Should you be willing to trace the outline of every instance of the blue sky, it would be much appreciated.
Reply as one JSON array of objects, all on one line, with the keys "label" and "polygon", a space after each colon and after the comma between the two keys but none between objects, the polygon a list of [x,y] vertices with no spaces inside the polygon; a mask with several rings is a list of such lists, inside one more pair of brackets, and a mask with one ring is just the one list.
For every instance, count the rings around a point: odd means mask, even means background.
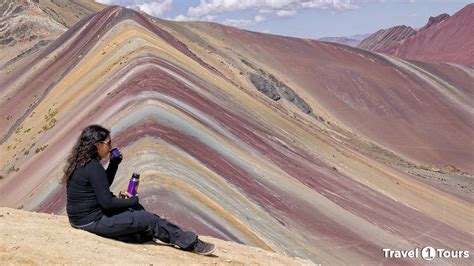
[{"label": "blue sky", "polygon": [[143,11],[153,16],[166,19],[185,21],[190,20],[210,21],[249,30],[289,36],[314,39],[324,37],[349,36],[359,34],[372,33],[380,29],[400,25],[410,26],[416,29],[427,23],[429,17],[444,13],[453,14],[473,1],[457,0],[96,0],[96,2],[119,5]]}]

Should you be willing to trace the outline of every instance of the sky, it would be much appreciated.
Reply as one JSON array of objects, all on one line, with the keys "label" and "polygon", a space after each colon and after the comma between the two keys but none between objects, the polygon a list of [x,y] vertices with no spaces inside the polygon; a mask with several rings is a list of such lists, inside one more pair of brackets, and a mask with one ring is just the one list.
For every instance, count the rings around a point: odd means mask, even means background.
[{"label": "sky", "polygon": [[98,2],[109,5],[118,5],[146,12],[150,15],[163,19],[183,21],[209,21],[253,31],[303,38],[314,39],[325,37],[346,37],[361,34],[370,34],[380,29],[403,25],[419,28],[426,24],[430,16],[436,16],[443,13],[452,15],[468,4],[474,2],[463,0],[95,0]]}]

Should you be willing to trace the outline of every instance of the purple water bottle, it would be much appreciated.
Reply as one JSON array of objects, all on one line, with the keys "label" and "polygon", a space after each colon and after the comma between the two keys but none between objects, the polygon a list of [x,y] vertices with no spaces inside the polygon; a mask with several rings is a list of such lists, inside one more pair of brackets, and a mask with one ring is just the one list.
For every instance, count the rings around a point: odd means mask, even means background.
[{"label": "purple water bottle", "polygon": [[127,191],[131,196],[136,196],[137,194],[139,182],[139,179],[140,175],[136,173],[133,173],[131,178],[129,184]]}]

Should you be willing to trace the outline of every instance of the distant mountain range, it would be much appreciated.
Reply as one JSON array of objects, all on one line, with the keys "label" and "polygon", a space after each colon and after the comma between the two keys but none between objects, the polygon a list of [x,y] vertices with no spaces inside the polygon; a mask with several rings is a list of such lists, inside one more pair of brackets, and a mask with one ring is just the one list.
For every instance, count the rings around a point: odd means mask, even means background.
[{"label": "distant mountain range", "polygon": [[355,47],[363,40],[372,34],[356,34],[358,35],[354,35],[345,37],[326,37],[318,39],[320,41],[331,42],[343,44]]},{"label": "distant mountain range", "polygon": [[401,58],[418,60],[432,62],[448,62],[460,64],[472,68],[474,67],[474,4],[470,4],[465,7],[451,16],[447,14],[442,14],[435,17],[430,17],[428,23],[423,27],[417,30],[411,28],[406,26],[398,26],[387,29],[380,30],[365,39],[357,45],[358,48],[393,55]]},{"label": "distant mountain range", "polygon": [[414,29],[408,26],[402,25],[380,30],[372,34],[365,34],[343,37],[328,37],[317,39],[320,41],[338,43],[371,51],[383,53],[406,59],[410,59],[433,62],[448,62],[460,64],[472,68],[474,67],[474,38],[470,37],[474,35],[474,4],[469,4],[451,17],[447,14],[441,14],[437,16],[430,17],[426,25],[418,29]]}]

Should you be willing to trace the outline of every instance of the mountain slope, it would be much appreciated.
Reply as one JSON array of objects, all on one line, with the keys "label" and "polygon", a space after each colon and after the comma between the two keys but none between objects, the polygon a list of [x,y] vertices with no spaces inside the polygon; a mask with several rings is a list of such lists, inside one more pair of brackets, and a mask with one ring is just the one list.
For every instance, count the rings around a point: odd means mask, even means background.
[{"label": "mountain slope", "polygon": [[0,14],[3,14],[0,18],[0,49],[2,49],[0,56],[0,69],[3,69],[25,57],[25,55],[33,53],[50,43],[67,30],[65,27],[53,20],[36,5],[27,0],[3,1],[0,1]]},{"label": "mountain slope", "polygon": [[404,26],[398,26],[387,29],[383,29],[376,32],[371,35],[359,43],[357,46],[359,48],[370,51],[378,51],[382,50],[387,47],[391,47],[396,44],[408,38],[416,33],[416,31],[410,27]]},{"label": "mountain slope", "polygon": [[[266,67],[265,71],[283,80],[316,109],[315,113],[340,122],[354,132],[365,136],[390,150],[416,161],[435,165],[452,164],[464,170],[472,170],[471,159],[474,155],[469,141],[473,125],[469,117],[473,113],[472,100],[473,102],[472,86],[455,88],[443,79],[450,79],[445,75],[437,76],[413,66],[409,63],[338,45],[326,44],[318,42],[242,31],[213,24],[198,23],[194,29],[209,38],[198,44],[205,48],[207,43],[219,42],[211,36],[217,36],[224,40],[223,49],[230,52],[219,55],[227,60],[226,54],[232,54],[234,58],[243,58],[254,63],[256,69]],[[452,73],[459,73],[459,79],[469,83],[473,81],[472,75],[461,68],[450,66]],[[459,139],[452,138],[452,130],[459,127]],[[213,53],[212,47],[207,47],[207,51]],[[190,39],[197,38],[191,35]],[[240,64],[234,61],[234,65]]]},{"label": "mountain slope", "polygon": [[78,0],[68,1],[46,0],[40,0],[42,1],[37,1],[40,8],[50,17],[67,28],[71,28],[75,24],[85,17],[95,13],[101,10],[107,6],[92,0]]},{"label": "mountain slope", "polygon": [[65,1],[41,0],[43,1],[20,0],[4,0],[0,2],[0,13],[2,16],[0,19],[0,48],[2,52],[0,55],[0,75],[4,76],[17,69],[22,68],[27,65],[49,44],[55,40],[69,28],[83,18],[101,10],[106,6],[96,3],[91,0]]}]

